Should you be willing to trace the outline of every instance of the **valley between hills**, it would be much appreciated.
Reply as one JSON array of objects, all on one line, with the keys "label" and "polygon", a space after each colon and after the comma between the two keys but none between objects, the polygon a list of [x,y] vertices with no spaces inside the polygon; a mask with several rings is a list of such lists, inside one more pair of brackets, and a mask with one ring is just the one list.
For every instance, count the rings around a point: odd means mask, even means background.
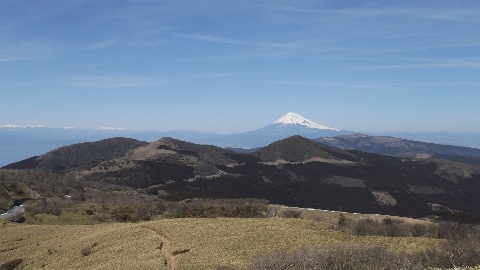
[{"label": "valley between hills", "polygon": [[[6,211],[15,204],[26,208],[19,223],[3,221],[0,245],[0,264],[6,269],[79,269],[130,269],[134,266],[140,269],[306,269],[323,265],[329,269],[352,269],[353,265],[335,268],[347,256],[349,262],[366,258],[363,269],[415,269],[479,265],[478,231],[474,228],[480,219],[480,170],[474,155],[461,163],[463,147],[452,148],[395,140],[397,150],[382,154],[358,150],[353,147],[375,142],[377,151],[392,150],[391,144],[382,148],[377,146],[393,139],[349,135],[351,141],[358,141],[347,145],[345,136],[314,140],[299,136],[291,136],[245,154],[210,145],[201,145],[166,137],[150,143],[133,139],[119,137],[61,147],[45,154],[7,165],[0,170],[0,207]],[[388,263],[403,261],[396,268]]]}]

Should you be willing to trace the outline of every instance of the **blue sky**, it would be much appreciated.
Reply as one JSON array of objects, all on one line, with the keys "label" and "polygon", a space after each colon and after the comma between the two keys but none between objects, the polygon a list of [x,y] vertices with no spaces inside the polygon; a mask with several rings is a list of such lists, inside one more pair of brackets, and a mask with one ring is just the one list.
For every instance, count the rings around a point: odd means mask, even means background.
[{"label": "blue sky", "polygon": [[121,1],[71,0],[67,1],[1,0],[0,5],[0,126],[8,124],[24,125],[37,124],[52,127],[74,126],[78,128],[119,127],[138,130],[162,130],[181,129],[228,133],[251,130],[265,126],[291,110],[324,125],[356,131],[427,131],[480,132],[480,1],[474,1],[213,1]]}]

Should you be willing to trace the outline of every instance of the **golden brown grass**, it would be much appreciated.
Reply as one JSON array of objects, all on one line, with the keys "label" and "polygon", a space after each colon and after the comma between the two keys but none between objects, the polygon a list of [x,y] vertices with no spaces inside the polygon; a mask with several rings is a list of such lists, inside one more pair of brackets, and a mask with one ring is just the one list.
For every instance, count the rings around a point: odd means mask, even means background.
[{"label": "golden brown grass", "polygon": [[423,248],[439,242],[438,240],[428,239],[369,237],[353,237],[346,233],[332,229],[328,224],[313,221],[293,219],[273,218],[271,219],[185,219],[165,220],[161,222],[152,222],[152,225],[166,232],[168,238],[172,241],[173,250],[190,249],[190,252],[178,256],[177,260],[183,269],[211,269],[217,266],[232,266],[243,268],[248,260],[257,255],[271,252],[275,250],[287,248],[299,248],[303,246],[324,245],[333,245],[345,242],[361,246],[385,246],[399,249],[414,250],[418,248]]},{"label": "golden brown grass", "polygon": [[171,219],[132,224],[127,223],[119,224],[73,225],[34,225],[0,224],[2,235],[0,239],[0,265],[14,259],[24,259],[16,269],[108,269],[165,269],[165,259],[160,248],[163,236],[169,240],[170,253],[174,255],[177,269],[214,269],[219,266],[229,266],[241,269],[246,267],[249,261],[255,256],[272,252],[279,249],[294,249],[306,246],[323,245],[333,245],[341,243],[348,243],[354,246],[383,246],[396,249],[411,250],[422,249],[437,244],[440,240],[421,238],[408,238],[364,237],[352,236],[344,232],[332,229],[330,224],[309,220],[276,218],[262,219],[230,219],[226,218],[208,219]]},{"label": "golden brown grass", "polygon": [[0,265],[13,259],[23,259],[16,269],[151,269],[164,269],[161,252],[158,248],[160,243],[159,237],[147,230],[131,224],[73,225],[69,226],[53,225],[20,225],[8,224],[1,228],[2,236],[0,240]]}]

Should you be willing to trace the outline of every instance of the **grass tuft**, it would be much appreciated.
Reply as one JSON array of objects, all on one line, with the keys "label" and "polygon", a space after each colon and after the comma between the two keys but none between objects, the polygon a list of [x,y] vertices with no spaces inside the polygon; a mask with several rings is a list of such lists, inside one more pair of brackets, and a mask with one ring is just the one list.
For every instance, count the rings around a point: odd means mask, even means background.
[{"label": "grass tuft", "polygon": [[21,259],[15,259],[10,261],[9,261],[1,265],[0,266],[0,270],[12,270],[16,268],[23,260]]}]

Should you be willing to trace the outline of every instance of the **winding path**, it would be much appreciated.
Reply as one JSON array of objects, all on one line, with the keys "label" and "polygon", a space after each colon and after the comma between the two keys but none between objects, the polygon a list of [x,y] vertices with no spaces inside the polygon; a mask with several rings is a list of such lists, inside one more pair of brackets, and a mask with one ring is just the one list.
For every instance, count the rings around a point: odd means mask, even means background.
[{"label": "winding path", "polygon": [[165,265],[167,270],[176,270],[177,268],[175,257],[172,253],[171,250],[171,244],[169,240],[164,236],[162,232],[161,232],[156,229],[146,225],[142,225],[141,227],[149,230],[153,232],[160,237],[161,241],[160,248],[163,255],[165,259]]}]

